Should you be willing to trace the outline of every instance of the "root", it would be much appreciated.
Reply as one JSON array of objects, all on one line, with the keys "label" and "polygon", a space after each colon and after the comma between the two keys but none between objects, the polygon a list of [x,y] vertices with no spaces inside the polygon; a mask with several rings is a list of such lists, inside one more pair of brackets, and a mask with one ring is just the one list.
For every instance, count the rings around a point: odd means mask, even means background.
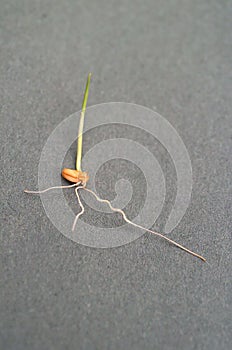
[{"label": "root", "polygon": [[24,192],[26,193],[35,194],[39,194],[44,193],[51,190],[56,189],[71,188],[79,185],[81,183],[75,183],[75,184],[64,186],[56,186],[50,187],[44,190],[38,191],[32,191],[25,189]]},{"label": "root", "polygon": [[78,190],[86,187],[85,186],[85,185],[77,187],[76,187],[75,191],[78,201],[79,204],[81,208],[81,212],[77,214],[73,223],[72,230],[73,231],[74,231],[77,221],[82,214],[83,214],[85,210],[83,205],[80,199],[80,197],[78,193]]},{"label": "root", "polygon": [[153,234],[158,236],[164,239],[170,243],[181,249],[186,252],[200,259],[204,262],[206,262],[206,259],[202,256],[190,250],[176,242],[163,235],[162,234],[151,230],[134,223],[127,218],[126,214],[122,210],[118,208],[114,208],[109,201],[105,199],[100,199],[102,198],[98,197],[96,193],[89,189],[83,186],[82,188],[93,195],[98,201],[104,203],[108,204],[108,205],[112,211],[120,213],[123,217],[123,218],[128,224],[133,225],[133,226],[146,231]]},{"label": "root", "polygon": [[77,221],[82,214],[83,214],[85,210],[77,190],[82,189],[92,194],[96,199],[98,201],[102,203],[106,203],[110,208],[113,212],[117,212],[121,214],[124,220],[124,221],[133,226],[146,231],[166,240],[167,241],[172,244],[186,252],[200,259],[204,262],[206,262],[206,259],[202,256],[192,251],[178,243],[174,241],[160,233],[151,230],[137,224],[129,220],[123,210],[122,210],[118,208],[114,208],[111,203],[111,202],[105,199],[101,199],[96,193],[86,187],[86,184],[82,184],[80,187],[81,182],[70,185],[64,186],[56,186],[45,189],[46,190],[36,191],[24,190],[24,192],[34,194],[39,194],[44,193],[50,190],[56,189],[71,188],[76,187],[75,191],[81,210],[76,216],[74,222],[73,221],[72,231],[74,231]]}]

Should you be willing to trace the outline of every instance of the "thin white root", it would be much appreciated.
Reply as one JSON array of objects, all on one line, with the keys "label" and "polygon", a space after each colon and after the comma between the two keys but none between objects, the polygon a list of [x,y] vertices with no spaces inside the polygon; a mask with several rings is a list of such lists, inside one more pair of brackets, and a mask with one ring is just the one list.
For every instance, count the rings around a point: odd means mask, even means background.
[{"label": "thin white root", "polygon": [[170,243],[181,249],[186,252],[200,259],[204,262],[206,262],[206,259],[202,256],[190,250],[176,242],[165,236],[160,233],[151,230],[134,223],[127,218],[126,214],[122,210],[118,208],[114,208],[108,200],[99,198],[96,193],[89,189],[85,187],[87,185],[85,184],[79,186],[81,182],[70,185],[64,186],[57,186],[51,187],[41,191],[36,191],[24,190],[25,193],[38,194],[44,193],[50,190],[56,189],[71,188],[76,187],[75,191],[79,204],[81,208],[81,212],[76,215],[72,228],[72,231],[74,231],[77,221],[82,214],[83,214],[85,210],[83,205],[80,199],[78,192],[79,189],[83,189],[90,193],[100,202],[108,204],[108,205],[112,211],[120,213],[123,217],[124,221],[140,229],[141,229],[158,236],[164,239]]},{"label": "thin white root", "polygon": [[153,231],[134,223],[127,218],[125,214],[122,210],[118,208],[114,208],[109,201],[105,199],[101,199],[101,198],[97,196],[97,194],[83,186],[82,188],[90,193],[100,202],[108,204],[108,205],[112,211],[120,213],[123,217],[124,220],[129,224],[133,225],[133,226],[141,229],[156,235],[166,240],[170,243],[178,247],[188,253],[200,259],[204,262],[206,262],[206,259],[202,256],[188,249],[176,242],[163,235],[160,233]]},{"label": "thin white root", "polygon": [[32,191],[25,189],[24,192],[26,193],[35,194],[39,194],[44,193],[50,190],[56,189],[71,188],[79,185],[81,183],[75,183],[75,184],[63,186],[56,186],[48,188],[44,190],[38,191]]},{"label": "thin white root", "polygon": [[78,193],[78,190],[85,187],[85,185],[77,187],[76,187],[75,191],[78,201],[79,204],[81,208],[81,212],[76,215],[72,228],[72,231],[74,231],[77,221],[82,214],[83,214],[85,210],[83,205],[80,199],[80,197]]}]

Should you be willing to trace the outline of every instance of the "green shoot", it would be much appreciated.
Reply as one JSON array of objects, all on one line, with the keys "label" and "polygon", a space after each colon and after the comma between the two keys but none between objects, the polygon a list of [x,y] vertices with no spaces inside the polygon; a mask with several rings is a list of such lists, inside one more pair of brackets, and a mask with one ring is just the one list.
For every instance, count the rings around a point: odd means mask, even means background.
[{"label": "green shoot", "polygon": [[78,134],[77,147],[76,166],[76,170],[77,170],[81,171],[81,167],[82,151],[82,145],[83,137],[82,136],[83,132],[84,120],[87,102],[88,98],[90,82],[91,77],[91,73],[88,74],[88,76],[85,91],[83,100],[82,104],[82,108],[80,118]]}]

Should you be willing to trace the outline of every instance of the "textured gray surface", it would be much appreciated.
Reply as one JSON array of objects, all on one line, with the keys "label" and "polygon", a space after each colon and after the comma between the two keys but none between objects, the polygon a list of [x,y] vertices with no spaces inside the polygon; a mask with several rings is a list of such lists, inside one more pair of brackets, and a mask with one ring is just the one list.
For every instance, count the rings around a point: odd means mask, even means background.
[{"label": "textured gray surface", "polygon": [[[0,5],[1,85],[1,216],[1,349],[84,349],[173,349],[230,350],[232,341],[231,330],[231,221],[231,127],[231,38],[231,1],[137,1],[58,1],[2,0]],[[193,168],[193,189],[191,203],[186,214],[171,236],[206,256],[209,264],[205,264],[147,234],[136,241],[120,248],[104,250],[81,246],[67,239],[56,230],[45,215],[39,198],[22,194],[24,187],[36,188],[38,164],[42,148],[47,138],[59,122],[79,108],[86,76],[90,70],[94,73],[89,104],[112,101],[132,102],[154,108],[172,123],[183,139],[189,152]],[[168,180],[172,171],[167,157],[165,175]],[[153,226],[162,229],[162,218]]]}]

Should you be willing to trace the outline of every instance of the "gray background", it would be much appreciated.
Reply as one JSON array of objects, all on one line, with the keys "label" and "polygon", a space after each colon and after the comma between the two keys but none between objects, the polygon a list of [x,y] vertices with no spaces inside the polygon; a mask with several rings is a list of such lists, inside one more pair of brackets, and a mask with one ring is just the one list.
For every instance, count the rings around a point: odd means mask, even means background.
[{"label": "gray background", "polygon": [[[231,349],[231,272],[230,247],[231,179],[231,53],[231,1],[180,1],[124,1],[101,0],[95,1],[53,0],[32,1],[0,0],[1,80],[1,229],[1,349],[227,349]],[[193,165],[193,189],[191,203],[184,218],[170,236],[206,256],[209,264],[205,264],[147,233],[136,241],[123,247],[105,250],[88,248],[68,240],[54,228],[44,212],[40,198],[23,194],[23,188],[36,188],[38,165],[41,151],[46,140],[54,128],[67,116],[80,108],[86,76],[89,71],[93,72],[89,105],[113,101],[133,102],[155,109],[172,123],[186,144]],[[172,171],[167,157],[165,177],[171,178]],[[152,227],[162,230],[162,218]],[[99,140],[104,136],[98,133]]]}]

